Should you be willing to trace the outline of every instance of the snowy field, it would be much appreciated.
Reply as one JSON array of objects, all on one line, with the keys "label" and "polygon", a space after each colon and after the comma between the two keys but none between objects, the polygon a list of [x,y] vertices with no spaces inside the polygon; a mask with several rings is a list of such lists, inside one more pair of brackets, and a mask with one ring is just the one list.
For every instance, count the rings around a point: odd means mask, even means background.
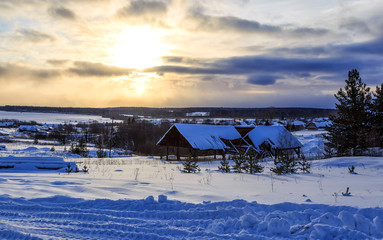
[{"label": "snowy field", "polygon": [[54,124],[74,123],[85,122],[90,122],[95,121],[100,122],[111,122],[111,119],[93,115],[70,114],[50,113],[25,112],[18,112],[0,111],[0,119],[8,119],[24,121],[35,121],[39,123]]},{"label": "snowy field", "polygon": [[[15,161],[11,156],[18,157],[24,161],[28,157],[34,161],[38,158],[55,161],[62,159],[66,162],[76,162],[79,169],[86,165],[89,169],[89,173],[80,172],[67,174],[64,170],[38,170],[31,164],[23,168],[0,169],[0,239],[271,239],[383,239],[383,157],[359,157],[337,158],[312,161],[311,173],[301,173],[278,176],[269,172],[273,162],[264,162],[265,172],[258,174],[221,173],[217,171],[219,162],[208,162],[200,163],[201,173],[187,174],[180,171],[182,167],[181,163],[164,161],[156,157],[137,156],[111,159],[83,158],[64,152],[62,147],[55,145],[56,151],[50,151],[50,145],[35,145],[27,141],[19,141],[12,143],[1,143],[6,149],[0,151],[0,159],[3,163]],[[319,155],[322,147],[321,131],[303,131],[294,133],[304,145],[303,152]],[[350,174],[347,168],[353,165],[357,174]],[[348,186],[351,194],[343,196]]]}]

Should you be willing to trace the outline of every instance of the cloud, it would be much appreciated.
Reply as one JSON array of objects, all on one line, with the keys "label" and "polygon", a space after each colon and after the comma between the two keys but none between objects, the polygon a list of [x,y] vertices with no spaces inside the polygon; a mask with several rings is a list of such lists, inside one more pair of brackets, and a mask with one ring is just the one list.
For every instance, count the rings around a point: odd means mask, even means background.
[{"label": "cloud", "polygon": [[[144,70],[146,72],[151,72],[172,73],[186,75],[227,75],[246,76],[248,84],[269,85],[276,83],[276,79],[306,79],[321,75],[326,75],[337,80],[342,81],[345,73],[354,68],[365,71],[366,74],[373,74],[372,69],[379,65],[378,61],[374,64],[366,59],[357,57],[353,58],[349,57],[322,57],[324,58],[314,57],[297,58],[289,57],[261,56],[242,56],[238,57],[225,58],[205,61],[202,59],[195,59],[196,64],[188,66],[178,65],[166,65],[149,68]],[[174,60],[180,61],[180,59],[176,58]]]},{"label": "cloud", "polygon": [[207,15],[194,11],[192,11],[187,18],[193,21],[197,24],[196,28],[197,30],[212,31],[228,31],[246,33],[252,33],[257,32],[270,33],[280,32],[281,28],[277,26],[261,24],[258,22],[239,18],[230,16],[211,16]]},{"label": "cloud", "polygon": [[53,69],[44,69],[34,68],[27,66],[20,65],[16,64],[7,63],[5,64],[1,64],[0,67],[0,81],[7,82],[11,82],[19,80],[25,80],[37,82],[41,82],[52,79],[56,78],[61,75],[59,70]]},{"label": "cloud", "polygon": [[342,52],[343,53],[354,54],[358,53],[359,54],[368,54],[380,56],[383,54],[383,37],[382,37],[371,40],[359,43],[355,43],[341,46],[339,47]]},{"label": "cloud", "polygon": [[68,72],[84,77],[106,77],[121,76],[128,75],[131,73],[132,69],[121,68],[113,66],[106,65],[101,63],[97,63],[80,61],[77,61],[73,63],[73,67],[68,68]]},{"label": "cloud", "polygon": [[23,30],[19,30],[18,33],[21,37],[23,39],[34,43],[49,42],[53,42],[55,41],[55,37],[51,35],[37,31],[38,30],[28,29],[21,29]]},{"label": "cloud", "polygon": [[371,31],[367,23],[364,21],[360,19],[354,18],[350,18],[343,20],[339,26],[339,29],[348,31],[353,32],[361,33],[366,34],[371,32]]},{"label": "cloud", "polygon": [[66,64],[70,62],[69,60],[64,60],[50,59],[52,60],[47,60],[46,62],[51,65],[56,66],[61,66]]},{"label": "cloud", "polygon": [[134,0],[124,7],[119,9],[115,15],[118,20],[122,21],[131,25],[149,25],[161,28],[170,28],[166,21],[165,17],[168,11],[168,5],[165,1],[147,0]]},{"label": "cloud", "polygon": [[67,8],[63,7],[58,7],[56,8],[51,8],[47,11],[49,12],[51,16],[58,18],[69,20],[76,20],[77,18],[76,14],[71,10]]},{"label": "cloud", "polygon": [[273,85],[276,81],[278,78],[278,76],[272,75],[252,75],[248,77],[247,82],[251,84],[258,85]]},{"label": "cloud", "polygon": [[154,1],[142,0],[140,1],[137,0],[133,1],[128,5],[124,7],[118,11],[118,15],[121,17],[137,17],[151,15],[161,15],[166,14],[167,10],[167,6],[166,3],[159,1]]},{"label": "cloud", "polygon": [[[325,55],[329,56],[334,55],[352,56],[357,54],[360,55],[375,55],[379,56],[383,54],[383,37],[379,37],[372,40],[362,42],[346,44],[328,44],[321,46],[312,47],[308,46],[304,47],[288,48],[287,47],[281,48],[276,48],[271,51],[272,53],[277,54],[295,55],[304,56],[316,56]],[[252,50],[252,46],[245,49]]]},{"label": "cloud", "polygon": [[288,34],[292,36],[298,35],[301,36],[313,35],[315,36],[327,34],[329,30],[321,28],[297,27],[282,27],[277,25],[263,24],[257,21],[240,18],[232,16],[211,16],[203,13],[204,10],[200,8],[197,8],[190,11],[188,16],[186,19],[192,22],[196,25],[195,30],[214,32],[223,32],[250,33],[248,34],[257,33],[263,33],[272,34],[281,33]]}]

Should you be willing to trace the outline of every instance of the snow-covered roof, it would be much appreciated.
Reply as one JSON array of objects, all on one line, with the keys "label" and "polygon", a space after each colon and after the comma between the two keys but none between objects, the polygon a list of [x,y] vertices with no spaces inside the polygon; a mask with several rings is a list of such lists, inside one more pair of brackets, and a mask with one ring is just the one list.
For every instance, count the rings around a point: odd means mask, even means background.
[{"label": "snow-covered roof", "polygon": [[0,127],[9,127],[14,125],[14,122],[0,122]]},{"label": "snow-covered roof", "polygon": [[179,132],[193,148],[201,150],[206,150],[210,149],[221,150],[229,148],[222,140],[233,140],[242,138],[241,136],[234,126],[218,126],[214,125],[192,124],[174,124],[158,142],[157,144],[159,144],[173,128],[176,128]]},{"label": "snow-covered roof", "polygon": [[307,124],[305,122],[297,120],[296,120],[292,122],[292,125],[297,126],[304,126]]},{"label": "snow-covered roof", "polygon": [[330,121],[325,121],[321,122],[315,122],[315,123],[318,128],[323,128],[328,127],[333,123]]},{"label": "snow-covered roof", "polygon": [[35,132],[33,131],[38,131],[40,127],[39,126],[31,125],[20,125],[19,127],[19,131],[30,131]]},{"label": "snow-covered roof", "polygon": [[291,134],[285,127],[281,126],[257,126],[245,136],[250,139],[254,146],[258,148],[261,144],[265,142],[269,142],[273,148],[277,148],[284,149],[291,148],[304,147],[303,146],[296,137]]}]

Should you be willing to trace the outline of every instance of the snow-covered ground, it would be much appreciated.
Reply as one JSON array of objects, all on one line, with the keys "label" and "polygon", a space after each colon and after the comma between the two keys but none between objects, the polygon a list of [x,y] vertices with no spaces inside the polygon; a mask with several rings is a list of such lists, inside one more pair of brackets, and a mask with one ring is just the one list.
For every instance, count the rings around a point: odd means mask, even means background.
[{"label": "snow-covered ground", "polygon": [[8,119],[24,121],[35,121],[39,123],[54,124],[74,123],[83,122],[91,122],[95,121],[100,122],[111,122],[111,119],[93,115],[70,114],[50,113],[25,112],[18,112],[0,111],[0,119]]},{"label": "snow-covered ground", "polygon": [[[43,157],[57,161],[57,157],[61,157],[68,162],[76,162],[80,170],[85,164],[89,169],[89,173],[80,172],[67,174],[64,170],[41,170],[31,167],[21,171],[16,168],[0,169],[0,239],[261,239],[277,238],[314,239],[383,239],[383,157],[359,157],[337,158],[312,161],[311,173],[301,173],[278,176],[270,173],[271,162],[262,163],[265,167],[265,172],[258,174],[222,173],[217,171],[219,162],[200,162],[201,173],[187,174],[180,171],[182,165],[177,162],[166,162],[156,157],[147,157],[137,156],[121,158],[89,159],[79,158],[64,152],[62,147],[55,146],[56,151],[50,151],[50,145],[33,145],[27,141],[10,143],[0,143],[6,147],[0,153],[3,161],[12,161],[11,155],[17,157]],[[295,133],[304,145],[304,152],[315,146],[314,142],[323,142],[318,131],[312,132],[305,131]],[[350,174],[348,167],[355,166],[355,174]],[[344,197],[347,187],[351,194]]]},{"label": "snow-covered ground", "polygon": [[298,131],[292,132],[293,135],[297,137],[299,141],[303,144],[304,147],[301,150],[305,157],[310,160],[315,159],[322,159],[324,156],[325,151],[324,140],[323,135],[327,132],[323,130],[300,130],[302,131]]}]

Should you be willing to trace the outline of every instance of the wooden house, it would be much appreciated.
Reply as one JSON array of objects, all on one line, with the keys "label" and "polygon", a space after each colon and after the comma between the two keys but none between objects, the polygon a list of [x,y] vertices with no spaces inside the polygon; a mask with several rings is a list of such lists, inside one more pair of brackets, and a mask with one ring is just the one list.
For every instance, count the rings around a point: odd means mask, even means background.
[{"label": "wooden house", "polygon": [[218,126],[214,125],[192,124],[173,124],[170,128],[158,142],[157,145],[162,146],[166,146],[167,149],[166,158],[167,161],[169,153],[168,151],[169,147],[176,147],[177,151],[177,160],[180,160],[179,148],[184,148],[188,149],[191,154],[196,155],[196,151],[203,151],[214,150],[214,152],[219,152],[224,155],[228,150],[237,151],[235,146],[236,142],[240,142],[241,138],[240,133],[236,130],[234,126]]},{"label": "wooden house", "polygon": [[258,152],[263,153],[268,153],[276,158],[284,153],[290,154],[293,150],[299,157],[300,153],[300,150],[303,146],[296,137],[291,134],[285,127],[281,126],[257,126],[243,137],[243,141],[247,143],[252,145]]},{"label": "wooden house", "polygon": [[306,124],[306,129],[311,130],[318,130],[318,129],[317,125],[313,122],[310,122]]}]

